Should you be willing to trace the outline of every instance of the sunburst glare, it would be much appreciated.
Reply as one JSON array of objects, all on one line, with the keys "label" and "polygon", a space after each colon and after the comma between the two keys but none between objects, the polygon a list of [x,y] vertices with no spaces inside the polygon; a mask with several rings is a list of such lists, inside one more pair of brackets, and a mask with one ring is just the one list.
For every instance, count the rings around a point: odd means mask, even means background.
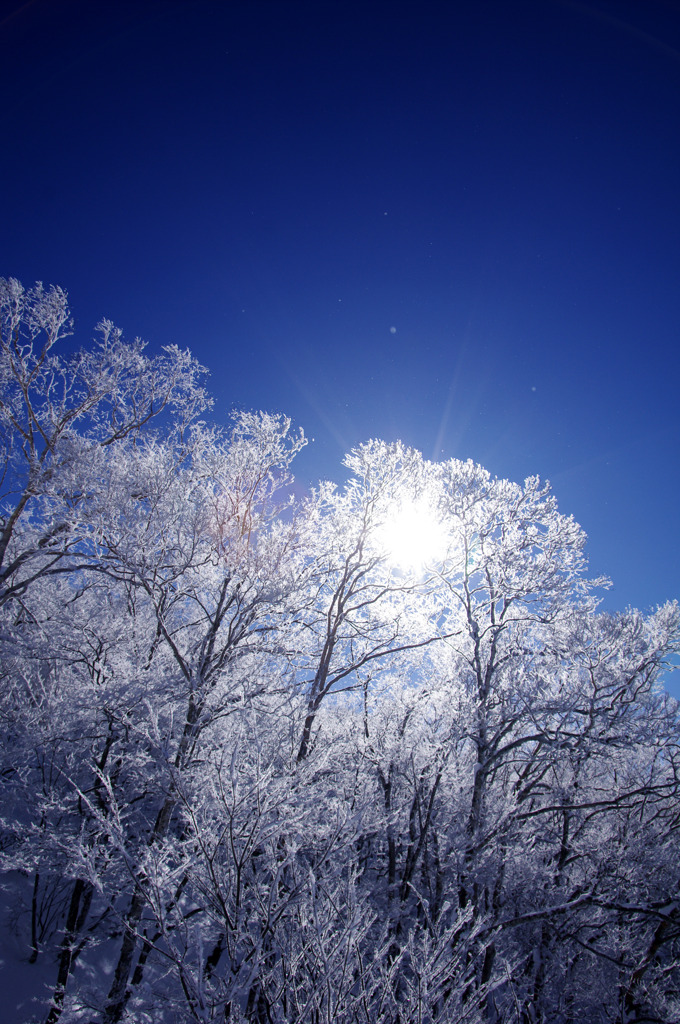
[{"label": "sunburst glare", "polygon": [[379,530],[379,544],[390,564],[403,571],[413,572],[421,570],[445,558],[449,539],[448,534],[441,520],[424,499],[402,501],[386,517]]}]

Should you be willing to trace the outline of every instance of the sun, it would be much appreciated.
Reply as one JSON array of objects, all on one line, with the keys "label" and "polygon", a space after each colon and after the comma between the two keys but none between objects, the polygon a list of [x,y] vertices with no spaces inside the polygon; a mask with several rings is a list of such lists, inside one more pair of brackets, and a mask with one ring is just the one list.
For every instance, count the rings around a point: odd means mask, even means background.
[{"label": "sun", "polygon": [[409,500],[402,501],[389,512],[379,530],[379,544],[388,562],[396,568],[408,572],[420,571],[443,559],[446,555],[448,536],[441,521],[425,500]]}]

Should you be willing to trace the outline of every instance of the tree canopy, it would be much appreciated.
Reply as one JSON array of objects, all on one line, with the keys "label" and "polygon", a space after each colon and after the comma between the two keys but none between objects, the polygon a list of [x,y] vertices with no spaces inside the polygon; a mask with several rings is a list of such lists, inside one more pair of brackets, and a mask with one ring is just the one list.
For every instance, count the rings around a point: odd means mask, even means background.
[{"label": "tree canopy", "polygon": [[4,469],[0,510],[0,850],[5,912],[18,955],[37,978],[10,1020],[61,1022],[219,1021],[294,1024],[660,1022],[680,1019],[679,705],[664,692],[662,677],[680,643],[678,606],[602,614],[584,555],[585,534],[537,477],[516,485],[468,461],[431,462],[403,444],[371,440],[346,455],[347,483],[323,482],[301,498],[291,489],[291,467],[306,438],[281,414],[237,411],[226,428],[208,424],[202,366],[175,346],[153,357],[104,320],[92,348],[61,356],[59,343],[71,330],[66,294],[59,288],[24,288],[14,279],[0,282],[0,439]]}]

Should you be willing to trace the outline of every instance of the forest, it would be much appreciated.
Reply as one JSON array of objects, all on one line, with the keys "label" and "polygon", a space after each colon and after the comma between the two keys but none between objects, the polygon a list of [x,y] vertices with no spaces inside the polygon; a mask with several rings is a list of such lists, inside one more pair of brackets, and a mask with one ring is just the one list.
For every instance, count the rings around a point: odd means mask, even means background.
[{"label": "forest", "polygon": [[680,736],[678,707],[662,683],[680,647],[679,611],[675,602],[650,611],[598,612],[603,579],[589,578],[583,529],[559,509],[548,485],[533,476],[520,484],[496,478],[471,461],[430,461],[404,444],[370,440],[346,455],[342,485],[324,481],[305,493],[292,486],[292,467],[306,437],[279,413],[237,411],[223,427],[211,422],[203,369],[187,351],[171,346],[154,355],[104,320],[91,347],[75,350],[66,292],[0,280],[0,432],[3,466],[0,518],[0,862],[3,914],[24,973],[36,979],[15,1020],[45,1024],[208,1024],[621,1024],[680,1021]]}]

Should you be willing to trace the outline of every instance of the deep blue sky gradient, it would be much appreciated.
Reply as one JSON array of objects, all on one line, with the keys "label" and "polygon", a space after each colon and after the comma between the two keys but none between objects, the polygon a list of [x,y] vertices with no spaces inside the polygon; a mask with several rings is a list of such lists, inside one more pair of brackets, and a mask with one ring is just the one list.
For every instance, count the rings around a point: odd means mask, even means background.
[{"label": "deep blue sky gradient", "polygon": [[592,570],[615,579],[604,607],[650,606],[680,595],[678,341],[680,321],[680,6],[671,0],[492,0],[392,3],[318,0],[149,1],[30,0],[2,6],[0,274],[67,287],[83,345],[103,315],[156,348],[171,341],[190,348],[211,370],[218,419],[234,406],[285,411],[315,439],[298,461],[300,480],[342,479],[340,461],[346,449],[372,436],[405,440],[431,457],[470,457],[498,475],[520,480],[532,473],[551,480],[562,510],[575,516],[588,532]]}]

